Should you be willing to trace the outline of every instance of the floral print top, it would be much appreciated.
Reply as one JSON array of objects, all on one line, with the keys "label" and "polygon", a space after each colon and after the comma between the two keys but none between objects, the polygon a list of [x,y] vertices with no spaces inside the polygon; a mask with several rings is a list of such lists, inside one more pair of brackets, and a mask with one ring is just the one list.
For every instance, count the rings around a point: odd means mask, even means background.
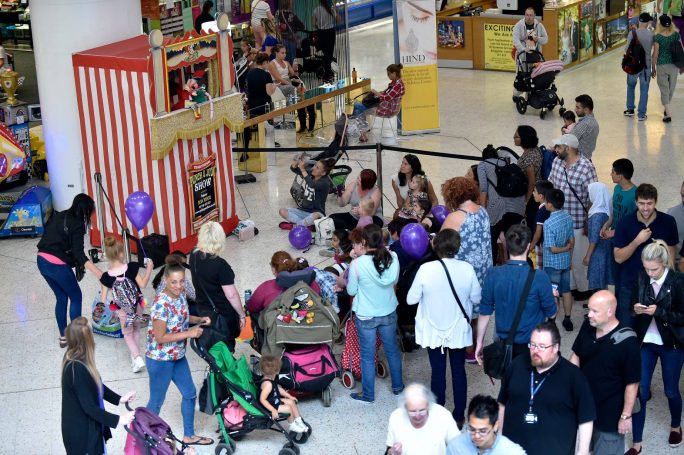
[{"label": "floral print top", "polygon": [[153,331],[153,320],[161,320],[166,322],[166,329],[168,333],[179,333],[187,331],[189,327],[189,315],[188,306],[185,294],[181,294],[178,298],[174,300],[164,292],[160,292],[156,297],[150,312],[150,323],[148,329],[146,356],[152,360],[163,361],[174,361],[182,359],[185,355],[186,349],[186,340],[167,343],[164,344],[156,342]]},{"label": "floral print top", "polygon": [[460,227],[459,232],[461,239],[461,245],[455,259],[464,261],[470,264],[474,269],[480,286],[482,287],[487,270],[493,265],[491,242],[490,221],[487,212],[484,208],[480,208],[477,213],[470,213],[460,209],[466,216]]}]

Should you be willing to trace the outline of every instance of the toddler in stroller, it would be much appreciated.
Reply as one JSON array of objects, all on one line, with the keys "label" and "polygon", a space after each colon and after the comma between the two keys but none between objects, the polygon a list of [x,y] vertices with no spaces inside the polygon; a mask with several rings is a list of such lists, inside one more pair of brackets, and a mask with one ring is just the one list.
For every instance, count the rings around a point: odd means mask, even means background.
[{"label": "toddler in stroller", "polygon": [[538,50],[528,50],[520,52],[516,58],[517,70],[514,86],[516,93],[512,98],[519,113],[524,115],[528,105],[540,110],[539,114],[541,119],[557,105],[560,105],[559,113],[562,115],[565,111],[563,99],[558,97],[555,81],[555,77],[563,68],[563,63],[558,60],[544,61],[544,57]]}]

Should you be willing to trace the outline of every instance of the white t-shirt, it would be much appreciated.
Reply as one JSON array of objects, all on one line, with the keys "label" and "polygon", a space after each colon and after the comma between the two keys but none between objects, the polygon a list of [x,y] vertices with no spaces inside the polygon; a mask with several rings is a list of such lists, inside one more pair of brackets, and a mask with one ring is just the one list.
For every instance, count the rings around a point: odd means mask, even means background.
[{"label": "white t-shirt", "polygon": [[252,13],[251,16],[251,25],[254,26],[256,25],[260,27],[262,19],[267,19],[270,12],[270,7],[268,3],[264,0],[253,0],[251,6]]},{"label": "white t-shirt", "polygon": [[438,404],[431,404],[429,412],[429,416],[424,426],[419,429],[413,427],[406,411],[403,407],[395,410],[390,416],[386,445],[391,447],[398,442],[402,444],[402,455],[446,455],[446,448],[449,441],[460,434],[456,424],[450,412]]},{"label": "white t-shirt", "polygon": [[[424,264],[419,268],[406,299],[408,304],[419,304],[416,318],[415,331],[416,343],[426,348],[438,348],[443,347],[459,349],[472,345],[472,330],[464,316],[453,294],[445,271],[439,261],[435,260]],[[464,309],[470,319],[474,307],[479,305],[481,298],[481,289],[474,270],[472,266],[466,262],[455,259],[444,259],[443,261],[449,271],[452,282]]]},{"label": "white t-shirt", "polygon": [[398,174],[396,174],[392,176],[392,182],[394,182],[398,188],[402,199],[406,200],[408,193],[409,189],[408,185],[408,181],[402,186],[400,185],[399,180]]}]

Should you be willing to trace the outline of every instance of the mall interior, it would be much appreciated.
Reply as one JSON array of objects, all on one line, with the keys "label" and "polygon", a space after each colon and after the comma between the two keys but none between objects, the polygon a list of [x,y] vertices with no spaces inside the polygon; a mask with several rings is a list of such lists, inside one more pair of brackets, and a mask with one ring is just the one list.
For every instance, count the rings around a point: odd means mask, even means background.
[{"label": "mall interior", "polygon": [[[488,144],[521,152],[513,137],[518,125],[531,125],[548,149],[561,134],[560,105],[538,109],[511,101],[517,66],[511,55],[513,25],[522,18],[528,1],[337,0],[331,63],[313,17],[318,0],[264,0],[276,20],[276,35],[290,33],[306,94],[303,98],[283,96],[259,114],[244,106],[236,71],[243,62],[242,40],[256,44],[251,9],[258,1],[214,0],[206,23],[196,21],[203,7],[201,0],[12,0],[0,5],[0,29],[5,56],[2,74],[0,177],[0,258],[1,264],[0,329],[0,454],[66,454],[62,438],[61,349],[55,317],[55,295],[41,275],[36,262],[37,244],[51,213],[67,209],[76,193],[86,193],[96,201],[97,210],[86,238],[86,253],[106,271],[101,239],[106,235],[121,236],[125,226],[133,258],[139,250],[134,238],[148,239],[155,248],[189,251],[195,246],[197,229],[207,220],[219,221],[228,235],[221,255],[231,266],[241,298],[273,275],[268,261],[280,249],[322,270],[334,260],[319,253],[328,246],[315,244],[296,249],[280,225],[279,208],[296,206],[291,193],[294,176],[289,163],[308,148],[313,157],[333,141],[338,120],[371,89],[382,91],[388,86],[387,65],[403,63],[406,92],[398,115],[372,117],[364,142],[358,127],[348,132],[349,151],[337,164],[349,167],[348,184],[365,168],[379,171],[384,219],[388,222],[397,208],[392,183],[407,149],[414,150],[443,204],[439,189],[445,180],[466,174]],[[626,157],[635,164],[634,183],[652,183],[658,190],[657,208],[663,211],[682,203],[684,89],[677,85],[670,106],[671,122],[664,122],[660,93],[655,79],[650,85],[646,119],[625,115],[627,83],[621,64],[627,33],[641,12],[658,13],[655,0],[530,2],[549,35],[542,52],[545,60],[560,60],[565,66],[554,78],[558,97],[571,112],[578,94],[591,95],[600,132],[592,160],[599,179],[611,188],[611,163]],[[338,378],[330,384],[331,406],[325,407],[319,397],[301,398],[300,409],[314,431],[300,453],[377,454],[386,451],[387,421],[398,403],[388,379],[377,379],[373,404],[357,402]],[[95,334],[96,365],[106,386],[120,394],[136,390],[135,406],[144,406],[150,396],[148,370],[132,373],[127,343],[109,335]],[[644,436],[644,453],[664,455],[682,452],[668,446],[669,415],[659,366],[655,371]],[[237,442],[237,454],[279,454],[285,439],[281,433],[256,430]],[[423,348],[401,353],[404,382],[430,384],[428,356]],[[497,397],[500,381],[490,381],[478,364],[466,364],[468,400],[478,393]],[[182,437],[181,394],[171,385],[160,414],[177,436]],[[92,320],[94,304],[100,300],[100,283],[89,270],[79,284],[83,294],[82,315]],[[134,191],[153,201],[154,211],[139,227],[125,208]],[[308,102],[317,112],[316,125],[300,134],[292,103]],[[216,416],[195,412],[195,433],[218,439]],[[198,394],[207,372],[207,363],[188,348],[187,357]],[[122,426],[113,429],[106,453],[123,454],[128,435]],[[209,164],[212,191],[200,191],[189,182]],[[278,10],[287,6],[303,23],[295,31],[278,19]],[[202,101],[188,101],[186,85],[194,77],[201,81]],[[249,336],[239,337],[235,355],[254,356]],[[576,333],[562,330],[561,353],[568,358]],[[581,326],[587,310],[577,301],[571,316],[576,328]],[[346,211],[332,194],[327,200],[327,214]],[[245,220],[253,235],[237,235],[233,230]],[[142,290],[148,304],[156,298],[151,284]],[[198,454],[214,453],[214,446],[195,446]],[[126,409],[106,404],[106,410],[123,415]],[[338,361],[344,345],[333,344]],[[451,388],[447,387],[447,408],[452,405]]]}]

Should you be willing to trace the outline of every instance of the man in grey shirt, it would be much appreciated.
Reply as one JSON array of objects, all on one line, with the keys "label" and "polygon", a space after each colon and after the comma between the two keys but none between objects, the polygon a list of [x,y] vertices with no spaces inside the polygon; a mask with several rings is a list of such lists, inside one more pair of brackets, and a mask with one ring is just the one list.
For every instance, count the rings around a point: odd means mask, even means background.
[{"label": "man in grey shirt", "polygon": [[641,13],[639,17],[638,28],[631,30],[627,36],[627,45],[626,49],[630,46],[635,34],[645,53],[645,66],[643,70],[636,74],[627,74],[627,95],[625,116],[634,116],[635,102],[635,90],[638,80],[640,89],[639,96],[639,102],[637,110],[638,120],[643,122],[647,117],[646,113],[647,107],[649,86],[651,78],[652,67],[651,62],[651,55],[653,40],[653,32],[648,28],[653,19],[648,13]]},{"label": "man in grey shirt", "polygon": [[587,94],[582,94],[575,98],[576,105],[575,112],[579,119],[576,125],[570,134],[574,135],[578,139],[579,145],[578,149],[581,155],[590,160],[596,147],[597,140],[599,133],[599,125],[593,114],[593,110],[594,106],[592,98]]}]

